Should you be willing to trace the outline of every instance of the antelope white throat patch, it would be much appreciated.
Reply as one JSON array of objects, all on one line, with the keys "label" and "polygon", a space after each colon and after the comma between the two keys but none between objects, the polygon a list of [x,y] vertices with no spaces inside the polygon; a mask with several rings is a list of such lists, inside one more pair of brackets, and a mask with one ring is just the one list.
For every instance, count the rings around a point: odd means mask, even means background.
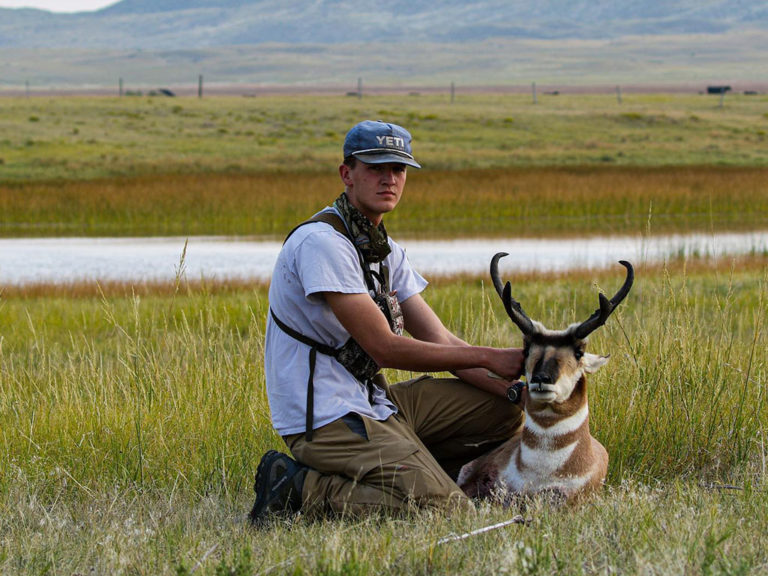
[{"label": "antelope white throat patch", "polygon": [[537,423],[530,415],[526,414],[526,428],[542,442],[547,443],[558,437],[575,431],[582,426],[588,416],[588,405],[585,404],[572,415],[557,422],[549,427],[544,427]]}]

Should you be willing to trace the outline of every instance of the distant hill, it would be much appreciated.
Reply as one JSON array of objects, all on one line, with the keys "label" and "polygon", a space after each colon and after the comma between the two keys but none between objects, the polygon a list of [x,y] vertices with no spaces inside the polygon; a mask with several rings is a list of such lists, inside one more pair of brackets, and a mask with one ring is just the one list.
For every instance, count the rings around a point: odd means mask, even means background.
[{"label": "distant hill", "polygon": [[237,0],[124,0],[102,10],[62,15],[34,9],[0,9],[0,90],[18,90],[18,86],[54,87],[112,87],[123,77],[127,86],[192,85],[202,73],[208,82],[222,85],[345,86],[353,89],[361,76],[368,86],[444,86],[454,81],[464,85],[519,85],[533,82],[580,84],[688,84],[700,88],[710,82],[752,85],[768,82],[768,1],[762,0],[469,0]]},{"label": "distant hill", "polygon": [[385,3],[374,0],[124,0],[100,11],[72,14],[60,14],[28,9],[0,9],[0,47],[27,48],[97,48],[154,50],[203,48],[283,42],[294,44],[328,44],[374,42],[474,42],[497,38],[561,39],[604,39],[640,35],[719,34],[747,27],[768,30],[768,3],[764,0],[678,0],[643,2],[635,0],[479,0],[436,0],[432,1],[394,0]]}]

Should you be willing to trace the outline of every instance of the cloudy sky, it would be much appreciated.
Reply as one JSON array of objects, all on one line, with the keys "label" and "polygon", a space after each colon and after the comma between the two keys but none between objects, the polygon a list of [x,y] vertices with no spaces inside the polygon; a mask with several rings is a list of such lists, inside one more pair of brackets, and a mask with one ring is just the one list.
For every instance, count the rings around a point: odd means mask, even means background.
[{"label": "cloudy sky", "polygon": [[27,7],[36,8],[58,12],[72,12],[96,10],[117,2],[119,0],[0,0],[0,8],[16,8]]}]

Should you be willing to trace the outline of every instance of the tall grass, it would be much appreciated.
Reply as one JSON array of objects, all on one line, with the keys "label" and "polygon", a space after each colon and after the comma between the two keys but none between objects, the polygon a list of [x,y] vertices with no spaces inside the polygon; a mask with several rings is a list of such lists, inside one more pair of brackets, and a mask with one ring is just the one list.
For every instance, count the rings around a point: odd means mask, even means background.
[{"label": "tall grass", "polygon": [[[519,511],[482,507],[476,516],[450,516],[438,511],[417,512],[400,518],[333,519],[280,524],[256,533],[239,524],[251,501],[250,485],[256,462],[265,449],[282,447],[269,422],[261,359],[266,305],[265,287],[182,287],[163,292],[105,292],[100,295],[5,295],[0,302],[0,559],[0,573],[203,573],[313,573],[346,574],[434,572],[441,573],[764,573],[768,551],[762,535],[768,526],[766,499],[766,309],[768,275],[763,258],[743,266],[690,269],[676,265],[655,270],[638,267],[638,280],[626,302],[591,339],[590,351],[611,354],[611,362],[590,380],[591,429],[612,455],[606,491],[577,508],[557,509],[540,500]],[[486,280],[469,278],[438,281],[424,294],[448,326],[472,342],[494,345],[519,344],[519,336]],[[512,278],[514,294],[530,316],[556,328],[587,317],[597,305],[596,284],[611,293],[623,279],[620,270],[564,276]],[[442,537],[496,522],[518,511],[532,522],[453,543],[435,544]],[[410,374],[389,372],[391,381]]]},{"label": "tall grass", "polygon": [[[213,484],[223,484],[231,474],[240,481],[250,469],[251,458],[230,460],[230,440],[256,425],[272,441],[263,389],[258,386],[262,361],[263,295],[244,293],[235,298],[213,299],[203,294],[197,296],[149,300],[137,296],[114,300],[87,300],[68,305],[59,299],[48,300],[35,317],[6,303],[4,313],[21,315],[10,319],[3,337],[2,405],[18,416],[18,444],[12,442],[5,451],[16,462],[38,462],[35,468],[42,476],[56,470],[85,487],[99,478],[109,478],[113,484],[166,485],[183,477],[201,492]],[[237,453],[248,454],[254,445],[241,445],[238,438]]]},{"label": "tall grass", "polygon": [[[582,168],[523,168],[488,170],[410,171],[401,207],[386,218],[388,229],[399,237],[522,236],[644,233],[651,214],[654,232],[746,230],[765,228],[768,209],[768,168],[679,167],[675,168],[605,168],[598,170]],[[338,177],[332,170],[325,174],[173,175],[129,179],[25,184],[0,187],[0,236],[53,236],[238,235],[282,237],[296,224],[331,202],[343,190]]]}]

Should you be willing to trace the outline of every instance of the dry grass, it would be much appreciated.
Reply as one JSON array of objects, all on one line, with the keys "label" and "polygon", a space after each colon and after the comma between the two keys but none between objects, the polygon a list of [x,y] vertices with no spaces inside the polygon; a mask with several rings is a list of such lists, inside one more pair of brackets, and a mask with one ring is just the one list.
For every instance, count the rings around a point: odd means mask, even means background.
[{"label": "dry grass", "polygon": [[[763,229],[768,208],[768,168],[680,167],[670,168],[510,168],[505,170],[411,171],[402,206],[387,218],[388,229],[399,237],[516,236],[647,233],[650,220],[652,232],[673,232]],[[335,170],[324,174],[240,174],[172,175],[109,180],[19,184],[0,186],[0,236],[147,236],[239,235],[281,237],[299,222],[331,202],[342,190]]]},{"label": "dry grass", "polygon": [[78,281],[66,283],[32,283],[20,285],[10,285],[0,288],[0,297],[6,300],[21,299],[33,300],[37,298],[46,297],[73,299],[89,299],[102,297],[111,298],[127,298],[151,296],[185,296],[204,294],[211,296],[223,295],[252,290],[260,291],[266,288],[268,282],[259,280],[217,279],[201,281],[184,279],[180,282],[172,281],[142,281],[138,282],[122,281]]},{"label": "dry grass", "polygon": [[610,168],[598,170],[587,168],[486,170],[417,174],[403,204],[408,208],[396,211],[389,220],[400,233],[450,236],[463,235],[468,228],[476,236],[545,236],[595,234],[633,234],[645,232],[685,232],[695,230],[740,230],[765,227],[768,204],[768,191],[764,185],[768,171],[758,168],[735,169],[704,167],[672,168]]}]

